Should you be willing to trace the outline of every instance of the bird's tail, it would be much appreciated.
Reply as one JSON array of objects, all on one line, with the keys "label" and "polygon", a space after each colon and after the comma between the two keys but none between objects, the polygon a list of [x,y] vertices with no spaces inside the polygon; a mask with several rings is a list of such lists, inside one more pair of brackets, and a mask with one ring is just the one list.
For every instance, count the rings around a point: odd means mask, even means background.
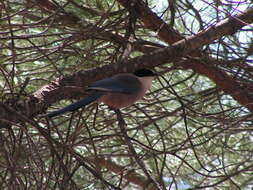
[{"label": "bird's tail", "polygon": [[91,103],[95,101],[103,95],[105,93],[99,92],[94,92],[94,93],[87,97],[79,101],[69,105],[61,109],[51,112],[47,114],[46,115],[46,116],[52,118],[50,117],[54,117],[57,116],[66,112],[70,112],[74,111]]}]

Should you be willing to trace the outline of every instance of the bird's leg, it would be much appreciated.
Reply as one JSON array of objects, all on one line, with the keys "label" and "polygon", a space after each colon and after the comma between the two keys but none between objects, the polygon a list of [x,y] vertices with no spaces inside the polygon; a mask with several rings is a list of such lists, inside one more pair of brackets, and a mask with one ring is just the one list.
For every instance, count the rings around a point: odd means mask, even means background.
[{"label": "bird's leg", "polygon": [[114,109],[115,112],[117,116],[117,119],[119,123],[119,125],[123,126],[127,124],[126,123],[122,115],[120,110],[118,109]]}]

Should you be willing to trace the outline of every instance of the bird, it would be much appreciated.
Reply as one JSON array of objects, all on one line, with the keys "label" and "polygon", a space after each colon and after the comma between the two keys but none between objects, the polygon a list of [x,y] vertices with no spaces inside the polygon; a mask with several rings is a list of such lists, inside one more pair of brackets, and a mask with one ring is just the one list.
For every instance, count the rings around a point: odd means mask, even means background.
[{"label": "bird", "polygon": [[47,113],[46,116],[50,118],[60,115],[67,112],[72,112],[93,102],[98,102],[98,103],[102,102],[107,105],[114,110],[118,110],[122,108],[130,106],[142,98],[145,94],[150,88],[153,80],[157,75],[156,73],[149,69],[143,68],[139,69],[132,73],[123,73],[117,74],[111,77],[96,81],[85,89],[90,92],[90,95],[76,102],[58,110]]}]

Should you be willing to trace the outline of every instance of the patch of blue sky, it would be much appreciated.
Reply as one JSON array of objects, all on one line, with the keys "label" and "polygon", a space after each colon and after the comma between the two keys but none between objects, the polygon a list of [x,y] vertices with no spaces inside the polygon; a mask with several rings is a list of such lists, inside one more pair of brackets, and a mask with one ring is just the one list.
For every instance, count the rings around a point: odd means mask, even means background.
[{"label": "patch of blue sky", "polygon": [[163,12],[168,6],[168,0],[158,0],[156,1],[158,2],[153,4],[154,8],[153,6],[153,11],[154,11],[159,14],[157,15],[160,16],[159,13]]},{"label": "patch of blue sky", "polygon": [[[215,1],[203,0],[189,0],[189,1],[196,10],[201,14],[201,18],[204,24],[204,27],[216,24],[218,21],[228,17],[229,14],[235,15],[241,13],[247,9],[248,7],[249,9],[250,3],[252,6],[252,2],[244,0],[229,1],[225,0],[221,0],[218,2],[220,2],[218,6],[213,2]],[[194,29],[191,32],[195,33],[199,31],[200,28],[194,12],[190,10],[188,12],[182,13],[178,13],[178,9],[176,14],[181,14],[183,19],[184,19],[185,23],[192,24],[191,29]],[[149,5],[153,8],[151,9],[156,12],[159,17],[168,7],[168,0],[157,0],[151,2],[153,3]]]},{"label": "patch of blue sky", "polygon": [[163,179],[166,185],[166,188],[169,190],[173,190],[177,189],[181,190],[185,190],[191,187],[189,186],[191,185],[189,185],[185,182],[182,180],[173,181],[173,178],[169,177],[163,177]]}]

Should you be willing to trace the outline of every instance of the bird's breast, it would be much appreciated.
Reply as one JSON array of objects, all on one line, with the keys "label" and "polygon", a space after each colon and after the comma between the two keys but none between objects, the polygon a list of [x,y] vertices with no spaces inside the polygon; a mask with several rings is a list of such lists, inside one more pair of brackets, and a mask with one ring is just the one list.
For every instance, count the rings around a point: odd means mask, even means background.
[{"label": "bird's breast", "polygon": [[143,97],[145,93],[144,90],[142,93],[142,91],[136,94],[132,94],[114,93],[109,93],[103,96],[99,99],[99,101],[104,103],[113,108],[118,109],[125,107],[127,107],[135,103],[135,102]]}]

